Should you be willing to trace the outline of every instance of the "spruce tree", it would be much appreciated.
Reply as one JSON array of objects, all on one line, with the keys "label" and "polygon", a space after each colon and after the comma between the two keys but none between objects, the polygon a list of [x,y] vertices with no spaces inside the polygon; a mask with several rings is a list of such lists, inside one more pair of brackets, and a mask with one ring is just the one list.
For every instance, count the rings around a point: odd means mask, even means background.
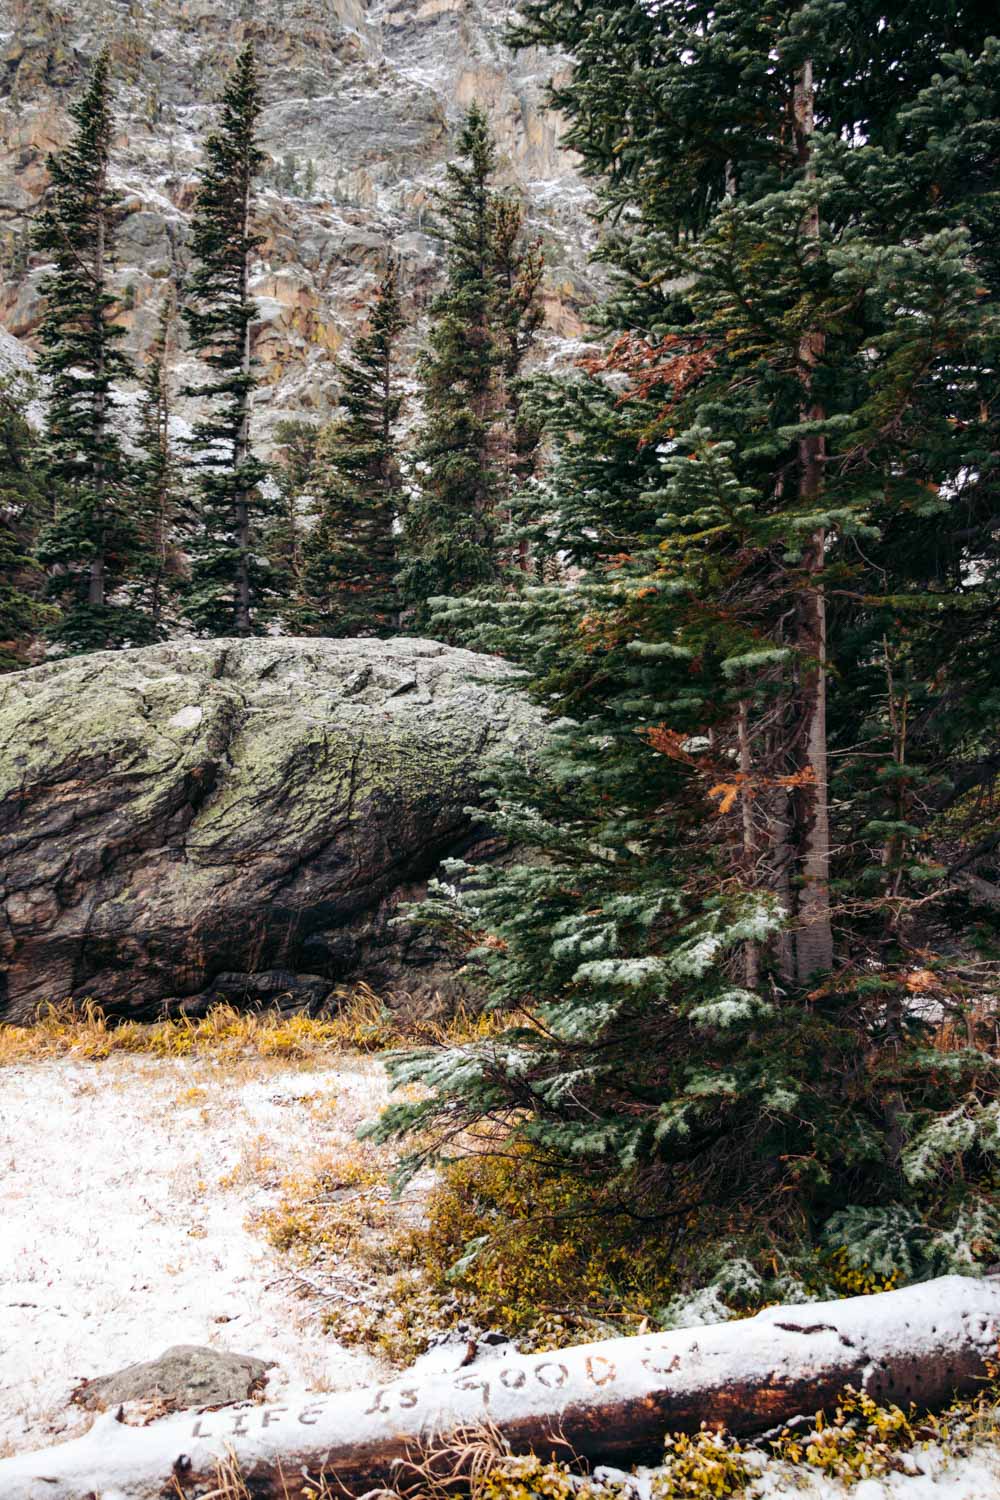
[{"label": "spruce tree", "polygon": [[261,241],[253,229],[254,185],[265,159],[255,137],[262,104],[254,48],[249,42],[239,55],[222,96],[217,124],[207,137],[192,223],[191,245],[195,266],[188,284],[184,316],[193,345],[211,373],[207,383],[187,390],[207,404],[207,414],[196,424],[192,444],[193,459],[199,473],[200,517],[191,545],[192,575],[185,608],[196,625],[208,634],[249,635],[259,629],[268,586],[259,533],[268,508],[260,487],[265,472],[251,444],[251,402],[256,383],[251,350],[251,328],[257,309],[249,290],[252,258]]},{"label": "spruce tree", "polygon": [[[823,1255],[837,1245],[916,1277],[975,1266],[1000,1252],[1000,1217],[991,1203],[999,1082],[989,1042],[965,1007],[1000,954],[1000,839],[977,820],[996,787],[997,634],[995,380],[998,55],[980,13],[754,0],[592,8],[528,1],[521,39],[572,51],[576,68],[557,94],[574,145],[600,180],[616,286],[601,316],[613,340],[580,374],[543,385],[535,401],[558,452],[546,489],[552,542],[583,570],[572,590],[531,586],[484,612],[468,602],[448,606],[450,626],[529,665],[538,697],[559,714],[539,767],[502,774],[495,826],[534,857],[499,869],[453,867],[422,913],[463,942],[497,1006],[521,1010],[529,1022],[486,1044],[401,1058],[396,1075],[430,1091],[386,1116],[382,1134],[436,1125],[439,1145],[479,1122],[505,1123],[540,1155],[582,1172],[604,1195],[709,1247],[685,1250],[684,1276],[725,1273],[724,1235],[761,1266],[794,1265],[810,1290],[824,1289]],[[921,994],[964,1030],[969,1045],[942,1064]],[[954,51],[934,53],[937,19]]]},{"label": "spruce tree", "polygon": [[44,574],[35,554],[39,533],[50,508],[47,479],[39,444],[25,416],[26,394],[15,380],[0,384],[0,673],[28,666],[30,647],[44,625],[52,623],[57,611],[44,602]]},{"label": "spruce tree", "polygon": [[111,289],[115,235],[120,198],[110,181],[110,156],[114,132],[109,59],[101,53],[82,97],[69,107],[76,132],[65,148],[48,159],[51,184],[39,221],[34,244],[54,262],[42,285],[45,307],[40,333],[43,350],[39,369],[48,377],[46,443],[49,473],[59,499],[56,514],[40,540],[38,556],[49,568],[51,597],[62,606],[54,634],[65,650],[88,650],[123,643],[143,628],[130,607],[114,594],[134,568],[138,544],[133,507],[132,476],[114,425],[114,384],[131,373],[120,347],[124,329],[115,319],[116,298]]},{"label": "spruce tree", "polygon": [[492,212],[493,273],[495,286],[493,323],[498,347],[501,388],[502,498],[511,535],[511,563],[525,573],[529,568],[529,533],[535,518],[536,495],[524,489],[535,474],[541,430],[528,402],[523,366],[545,317],[541,295],[544,261],[540,239],[527,240],[524,206],[512,195],[496,194]]},{"label": "spruce tree", "polygon": [[492,176],[496,166],[496,150],[484,111],[475,103],[465,118],[457,143],[462,160],[448,163],[446,185],[437,198],[438,227],[446,248],[446,285],[431,305],[428,341],[419,364],[424,413],[415,453],[417,491],[406,511],[400,586],[416,629],[426,627],[428,599],[494,582],[500,572],[497,544],[498,467],[491,446],[498,356],[493,324],[495,298]]},{"label": "spruce tree", "polygon": [[138,487],[137,523],[142,539],[142,561],[135,587],[148,622],[149,639],[161,638],[171,623],[183,574],[179,543],[191,517],[191,507],[182,499],[179,466],[170,429],[173,406],[170,371],[174,352],[175,294],[172,288],[163,301],[155,337],[148,353],[140,403],[139,441],[142,457],[137,473]]},{"label": "spruce tree", "polygon": [[318,467],[321,509],[319,521],[306,546],[307,589],[313,614],[312,628],[326,635],[390,635],[397,629],[399,610],[396,577],[398,571],[396,525],[402,501],[398,427],[403,404],[398,359],[400,338],[406,325],[399,301],[397,262],[390,259],[369,311],[366,329],[341,363],[340,417],[323,437]]},{"label": "spruce tree", "polygon": [[316,424],[301,420],[287,420],[279,423],[274,430],[276,455],[270,469],[277,494],[266,532],[266,548],[273,588],[281,600],[279,616],[281,629],[295,635],[316,633],[317,605],[309,592],[307,554],[310,531],[318,525],[317,494],[320,485],[318,458],[321,430]]}]

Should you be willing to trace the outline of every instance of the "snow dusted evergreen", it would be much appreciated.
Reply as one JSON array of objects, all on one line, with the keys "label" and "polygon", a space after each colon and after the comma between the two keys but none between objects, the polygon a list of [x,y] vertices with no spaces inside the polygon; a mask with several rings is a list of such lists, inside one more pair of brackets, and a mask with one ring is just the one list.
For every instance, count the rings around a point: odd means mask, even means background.
[{"label": "snow dusted evergreen", "polygon": [[[415,1136],[410,1168],[473,1129],[512,1135],[553,1171],[579,1174],[580,1212],[637,1215],[682,1248],[682,1274],[717,1311],[727,1265],[750,1265],[767,1301],[823,1287],[829,1262],[908,1278],[976,1268],[1000,1257],[995,1195],[997,1066],[975,1005],[1000,957],[998,839],[987,818],[1000,694],[996,552],[998,284],[995,225],[999,56],[979,13],[859,5],[747,2],[638,8],[624,0],[594,9],[528,1],[519,38],[569,51],[576,64],[552,95],[601,190],[615,290],[598,315],[608,342],[567,378],[540,377],[527,400],[551,447],[530,544],[539,575],[484,608],[456,596],[439,608],[450,632],[524,663],[555,724],[539,766],[511,766],[496,788],[495,832],[519,851],[509,865],[452,869],[417,914],[454,942],[511,1025],[497,1040],[401,1055],[396,1076],[428,1091],[389,1110],[378,1135]],[[955,165],[965,150],[974,162],[975,194]]]},{"label": "snow dusted evergreen", "polygon": [[65,651],[98,649],[143,638],[146,620],[115,592],[129,576],[143,547],[135,512],[133,472],[114,420],[117,386],[132,372],[120,346],[124,333],[111,284],[115,263],[115,237],[121,197],[111,183],[110,156],[115,127],[110,59],[106,51],[98,57],[85,90],[70,110],[75,133],[64,149],[48,158],[51,188],[34,234],[35,247],[52,260],[43,284],[47,304],[40,332],[43,351],[38,367],[47,378],[45,446],[49,481],[54,488],[55,507],[38,540],[38,558],[49,567],[49,595],[61,607],[50,628]]},{"label": "snow dusted evergreen", "polygon": [[399,343],[406,324],[399,299],[398,264],[390,257],[369,310],[368,325],[340,366],[341,387],[338,417],[325,435],[311,476],[321,496],[318,522],[304,546],[304,590],[307,600],[302,620],[309,632],[339,636],[395,634],[399,618],[397,521],[403,506],[403,479],[400,457],[399,424],[403,406]]},{"label": "snow dusted evergreen", "polygon": [[[998,459],[1000,54],[988,8],[833,0],[608,1],[525,0],[517,37],[571,59],[552,94],[598,191],[610,292],[593,316],[593,341],[571,371],[525,374],[543,321],[544,256],[519,202],[495,186],[505,166],[480,104],[466,111],[436,209],[445,270],[415,367],[422,393],[410,451],[401,436],[406,303],[391,255],[360,335],[340,364],[337,421],[279,427],[278,504],[253,445],[253,263],[264,242],[255,219],[264,93],[252,44],[240,51],[203,147],[182,316],[204,374],[186,484],[170,439],[169,305],[144,372],[134,453],[114,418],[129,368],[112,277],[120,198],[112,186],[113,66],[103,54],[71,112],[75,133],[53,158],[34,248],[46,257],[42,359],[47,423],[40,455],[13,397],[0,412],[6,469],[0,494],[0,669],[16,669],[41,652],[121,647],[174,633],[438,634],[517,661],[552,730],[538,756],[491,773],[492,830],[507,856],[487,864],[452,861],[413,915],[448,942],[503,1023],[484,1040],[409,1049],[392,1063],[396,1082],[420,1086],[383,1116],[374,1134],[407,1142],[406,1171],[472,1140],[573,1184],[573,1213],[648,1225],[677,1263],[658,1317],[665,1327],[854,1284],[976,1272],[1000,1257],[1000,1080],[991,1021],[1000,956]],[[473,1237],[455,1269],[472,1266],[489,1237]]]},{"label": "snow dusted evergreen", "polygon": [[221,99],[217,126],[208,133],[192,229],[193,266],[183,311],[192,344],[202,357],[209,379],[187,392],[204,398],[207,412],[195,426],[191,455],[199,473],[200,504],[199,523],[193,535],[191,579],[185,604],[192,621],[206,634],[243,636],[259,632],[268,600],[268,571],[262,533],[269,506],[261,484],[265,471],[252,449],[250,421],[252,394],[256,384],[251,347],[251,328],[257,310],[249,289],[251,258],[262,242],[254,227],[254,191],[264,158],[256,140],[257,123],[263,106],[253,45],[249,42],[239,55]]}]

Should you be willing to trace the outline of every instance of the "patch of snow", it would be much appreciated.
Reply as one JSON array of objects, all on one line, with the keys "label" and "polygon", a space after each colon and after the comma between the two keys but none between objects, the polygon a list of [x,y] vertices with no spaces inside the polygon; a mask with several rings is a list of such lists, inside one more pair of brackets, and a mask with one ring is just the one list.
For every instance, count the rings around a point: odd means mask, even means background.
[{"label": "patch of snow", "polygon": [[[387,1097],[382,1066],[373,1059],[338,1059],[338,1066],[304,1072],[251,1062],[257,1074],[250,1082],[207,1058],[169,1060],[116,1056],[101,1062],[49,1061],[5,1069],[0,1076],[0,1158],[4,1179],[4,1215],[0,1238],[0,1453],[43,1447],[86,1425],[68,1397],[79,1382],[158,1355],[176,1342],[209,1345],[274,1361],[267,1387],[268,1400],[280,1401],[285,1389],[328,1391],[368,1385],[380,1376],[379,1362],[324,1335],[315,1314],[295,1297],[271,1251],[244,1226],[247,1215],[275,1197],[257,1181],[240,1182],[239,1163],[254,1151],[274,1159],[276,1179],[294,1167],[297,1152],[346,1143]],[[337,1100],[320,1124],[309,1106],[319,1097]]]},{"label": "patch of snow", "polygon": [[181,708],[167,720],[167,727],[185,730],[198,728],[202,720],[204,711],[200,705],[192,704]]},{"label": "patch of snow", "polygon": [[0,327],[0,377],[6,378],[30,373],[34,367],[34,360],[30,350],[23,343],[4,328]]}]

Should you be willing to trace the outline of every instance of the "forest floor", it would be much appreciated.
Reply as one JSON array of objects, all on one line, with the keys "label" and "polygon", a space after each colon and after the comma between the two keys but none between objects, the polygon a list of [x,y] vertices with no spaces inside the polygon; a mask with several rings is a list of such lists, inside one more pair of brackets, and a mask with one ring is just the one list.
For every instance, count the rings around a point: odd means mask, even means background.
[{"label": "forest floor", "polygon": [[[421,1221],[429,1180],[419,1178],[399,1201],[389,1196],[384,1155],[355,1141],[357,1127],[377,1113],[389,1095],[380,1058],[344,1047],[290,1047],[268,1056],[236,1044],[171,1056],[124,1050],[104,1055],[98,1032],[78,1046],[40,1048],[41,1054],[0,1058],[0,1164],[5,1182],[0,1229],[0,1457],[80,1436],[94,1419],[71,1400],[80,1382],[157,1356],[176,1343],[207,1345],[272,1361],[263,1400],[281,1400],[286,1392],[331,1392],[377,1383],[388,1367],[369,1337],[344,1342],[332,1332],[325,1311],[333,1300],[379,1318],[385,1283],[371,1273],[395,1231]],[[1000,1495],[1000,1445],[993,1425],[948,1452],[933,1443],[907,1454],[902,1470],[846,1482],[754,1454],[748,1500],[795,1495],[808,1500],[993,1500]],[[334,1254],[326,1243],[320,1283],[296,1249],[301,1226],[291,1206],[317,1192],[344,1201],[339,1223],[358,1226]],[[662,1470],[633,1477],[606,1475],[607,1494],[649,1500],[703,1492],[674,1489]],[[423,1359],[459,1363],[464,1350],[444,1344]]]}]

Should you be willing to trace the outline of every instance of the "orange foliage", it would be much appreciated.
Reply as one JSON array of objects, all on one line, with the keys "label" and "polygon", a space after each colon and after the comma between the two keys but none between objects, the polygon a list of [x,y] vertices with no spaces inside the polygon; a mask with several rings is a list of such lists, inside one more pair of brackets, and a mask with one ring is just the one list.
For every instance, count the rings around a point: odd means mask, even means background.
[{"label": "orange foliage", "polygon": [[706,765],[705,759],[697,757],[683,747],[690,736],[670,729],[664,725],[650,727],[641,731],[641,737],[657,752],[677,761],[701,768]]},{"label": "orange foliage", "polygon": [[[763,790],[779,788],[789,790],[813,784],[816,778],[811,767],[791,774],[775,776],[753,775],[737,772],[721,777],[705,790],[708,797],[718,802],[718,814],[724,815],[732,811],[738,799],[742,796],[753,798]],[[719,776],[721,766],[711,756],[692,753],[686,746],[691,737],[662,724],[641,730],[641,736],[652,749],[674,761],[687,765],[704,776]]]},{"label": "orange foliage", "polygon": [[691,386],[698,382],[715,363],[716,353],[702,336],[671,334],[656,343],[635,333],[626,333],[617,339],[606,354],[579,360],[580,367],[590,374],[614,373],[625,374],[632,383],[619,399],[619,406],[631,400],[647,400],[658,390],[669,389],[671,395],[657,415],[657,421],[667,415]]},{"label": "orange foliage", "polygon": [[718,813],[723,815],[731,811],[738,797],[745,795],[752,798],[762,790],[779,788],[794,789],[813,784],[815,780],[815,773],[810,766],[799,772],[774,777],[762,776],[750,776],[743,773],[735,773],[732,777],[709,788],[707,795],[719,800]]},{"label": "orange foliage", "polygon": [[912,993],[924,992],[939,987],[939,982],[934,974],[926,969],[912,971],[904,977],[906,989]]}]

